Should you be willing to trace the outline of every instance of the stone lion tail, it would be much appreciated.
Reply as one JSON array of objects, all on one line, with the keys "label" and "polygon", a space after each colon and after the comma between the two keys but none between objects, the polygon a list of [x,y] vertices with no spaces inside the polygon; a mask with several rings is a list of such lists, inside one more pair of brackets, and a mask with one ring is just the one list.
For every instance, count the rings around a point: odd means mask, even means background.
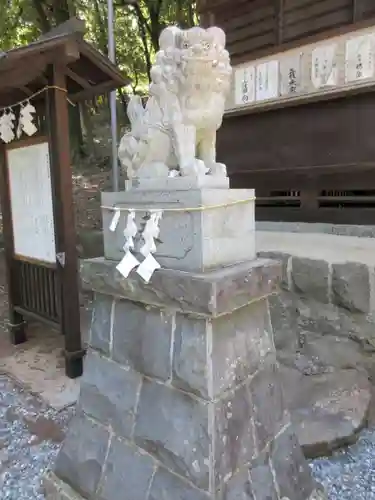
[{"label": "stone lion tail", "polygon": [[131,133],[136,139],[140,139],[144,128],[145,110],[143,106],[142,100],[139,95],[133,95],[130,99],[127,108],[127,112],[131,127]]},{"label": "stone lion tail", "polygon": [[134,167],[134,161],[139,150],[139,143],[144,131],[145,123],[145,110],[140,96],[133,95],[128,103],[127,112],[131,126],[131,130],[126,133],[122,138],[119,145],[118,154],[119,159],[128,179],[132,178]]}]

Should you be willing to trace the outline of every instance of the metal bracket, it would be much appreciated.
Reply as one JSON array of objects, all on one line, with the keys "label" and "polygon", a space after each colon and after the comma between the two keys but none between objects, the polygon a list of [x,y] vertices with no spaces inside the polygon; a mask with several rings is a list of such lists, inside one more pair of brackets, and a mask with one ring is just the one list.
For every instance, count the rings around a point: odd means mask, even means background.
[{"label": "metal bracket", "polygon": [[65,252],[60,252],[56,254],[56,259],[61,266],[61,267],[65,267]]}]

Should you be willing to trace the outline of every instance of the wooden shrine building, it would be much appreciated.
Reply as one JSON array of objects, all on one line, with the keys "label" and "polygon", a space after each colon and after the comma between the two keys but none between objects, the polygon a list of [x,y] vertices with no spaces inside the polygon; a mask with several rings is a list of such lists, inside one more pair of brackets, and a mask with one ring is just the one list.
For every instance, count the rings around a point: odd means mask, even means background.
[{"label": "wooden shrine building", "polygon": [[375,0],[200,0],[201,23],[205,26],[216,24],[225,30],[234,69],[232,92],[228,100],[226,117],[218,138],[218,156],[227,164],[233,187],[255,187],[257,194],[257,220],[270,221],[315,222],[362,225],[375,225]]},{"label": "wooden shrine building", "polygon": [[0,186],[9,301],[9,328],[13,343],[20,343],[26,340],[25,319],[35,318],[59,328],[64,336],[65,344],[66,374],[72,378],[82,374],[82,360],[84,353],[81,339],[78,279],[78,264],[72,188],[72,176],[69,139],[69,108],[79,102],[126,85],[128,81],[112,63],[83,39],[84,25],[76,18],[60,26],[30,45],[0,53]]}]

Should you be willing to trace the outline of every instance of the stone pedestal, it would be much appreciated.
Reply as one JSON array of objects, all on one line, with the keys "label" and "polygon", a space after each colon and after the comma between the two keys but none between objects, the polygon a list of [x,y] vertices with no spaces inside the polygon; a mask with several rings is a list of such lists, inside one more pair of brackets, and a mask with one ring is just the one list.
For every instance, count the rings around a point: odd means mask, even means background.
[{"label": "stone pedestal", "polygon": [[46,498],[57,500],[87,499],[92,500],[263,500],[276,499],[302,500],[320,498],[292,429],[280,386],[272,336],[267,297],[276,291],[280,269],[273,260],[256,260],[201,274],[162,269],[156,273],[148,286],[136,277],[121,279],[115,268],[116,263],[101,258],[83,262],[82,277],[84,284],[96,292],[89,350],[86,358],[78,411],[71,424],[54,469],[45,479]]},{"label": "stone pedestal", "polygon": [[[321,498],[293,431],[280,384],[267,297],[277,292],[281,270],[277,261],[254,259],[254,224],[253,201],[232,206],[233,214],[226,208],[219,208],[211,213],[197,211],[188,216],[183,212],[165,217],[160,236],[165,245],[156,257],[166,267],[155,272],[148,285],[134,272],[125,280],[115,268],[120,257],[115,235],[104,229],[106,257],[84,261],[81,270],[83,285],[95,293],[92,325],[77,413],[73,419],[54,468],[45,478],[44,485],[48,500],[309,500]],[[145,191],[138,187],[125,193],[103,195],[103,205],[121,204],[130,208],[184,205],[190,207],[225,203],[231,200],[251,198],[253,191],[232,191],[224,187],[196,186],[191,190],[158,191],[156,185],[154,190]],[[104,228],[109,226],[108,214],[104,213]],[[205,251],[216,244],[215,252]]]},{"label": "stone pedestal", "polygon": [[[230,190],[225,178],[217,180],[207,177],[206,181],[194,182],[187,178],[170,179],[168,185],[165,181],[163,190],[160,181],[155,179],[153,189],[149,189],[151,182],[145,180],[137,187],[125,192],[113,193],[108,192],[102,193],[104,245],[104,254],[107,259],[120,261],[123,256],[124,237],[123,232],[127,221],[126,212],[121,216],[116,232],[111,232],[109,228],[114,212],[107,207],[114,207],[140,209],[145,208],[145,212],[137,212],[136,216],[138,228],[147,210],[154,209],[176,209],[181,211],[164,212],[160,225],[160,239],[155,256],[162,267],[187,271],[203,271],[238,262],[254,259],[256,255],[255,244],[255,205],[254,190]],[[204,210],[186,211],[186,209],[204,207]]]}]

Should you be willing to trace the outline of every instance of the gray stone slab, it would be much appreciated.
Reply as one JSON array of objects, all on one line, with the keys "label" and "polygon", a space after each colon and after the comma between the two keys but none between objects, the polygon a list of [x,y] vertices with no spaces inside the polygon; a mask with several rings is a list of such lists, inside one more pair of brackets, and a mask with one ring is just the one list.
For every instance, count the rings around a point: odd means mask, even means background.
[{"label": "gray stone slab", "polygon": [[[116,206],[123,208],[145,209],[145,212],[136,212],[137,226],[141,228],[142,218],[151,209],[161,209],[176,208],[181,209],[216,206],[216,208],[194,211],[165,211],[160,224],[160,234],[155,257],[163,267],[188,271],[202,271],[221,266],[254,259],[256,255],[255,249],[254,190],[240,190],[205,188],[176,191],[163,189],[146,191],[135,189],[117,193],[102,192],[102,207]],[[124,211],[117,228],[114,232],[108,230],[114,213],[107,208],[103,208],[104,255],[107,259],[120,261],[124,254],[123,248],[124,242],[123,231],[126,225],[127,213]],[[246,203],[229,204],[243,200],[251,200]]]},{"label": "gray stone slab", "polygon": [[211,498],[207,493],[196,488],[164,469],[160,467],[156,473],[150,489],[150,494],[147,500],[207,500]]},{"label": "gray stone slab", "polygon": [[129,299],[136,302],[168,308],[205,317],[217,317],[231,312],[278,290],[280,271],[280,264],[275,261],[264,259],[258,259],[204,273],[191,273],[168,269],[157,270],[148,284],[136,275],[132,275],[125,279],[116,269],[117,263],[103,258],[85,260],[81,262],[81,278],[83,288],[106,294]]},{"label": "gray stone slab", "polygon": [[332,264],[332,290],[334,303],[353,312],[357,312],[368,313],[370,309],[370,287],[369,270],[366,265],[358,263],[345,263],[341,264]]},{"label": "gray stone slab", "polygon": [[329,303],[329,266],[327,261],[310,259],[306,258],[292,257],[292,280],[295,290],[322,303]]},{"label": "gray stone slab", "polygon": [[[249,475],[249,468],[245,468],[239,471],[238,471],[236,475],[232,477],[221,487],[216,496],[216,500],[256,500],[259,498],[254,496]],[[264,497],[259,497],[260,500]]]},{"label": "gray stone slab", "polygon": [[267,301],[263,299],[235,311],[231,315],[227,315],[217,318],[210,322],[185,315],[177,315],[175,334],[175,344],[173,366],[173,385],[187,391],[209,399],[217,398],[224,392],[236,386],[246,379],[258,369],[266,355],[274,349],[272,338],[272,331],[268,309]]},{"label": "gray stone slab", "polygon": [[262,452],[268,444],[289,421],[289,415],[287,411],[280,379],[280,374],[273,353],[268,358],[263,368],[258,371],[251,381],[249,385],[253,407],[257,443],[259,452]]},{"label": "gray stone slab", "polygon": [[141,373],[158,379],[167,380],[171,375],[171,346],[172,330],[174,326],[174,313],[161,310],[157,308],[147,308],[141,304],[125,300],[118,300],[115,305],[113,328],[113,347],[112,358],[119,363],[129,366]]},{"label": "gray stone slab", "polygon": [[210,327],[206,319],[200,319],[184,315],[177,313],[176,320],[173,361],[173,377],[172,381],[173,385],[188,392],[199,395],[204,398],[208,398],[208,388],[209,372],[207,350],[207,332]]},{"label": "gray stone slab", "polygon": [[177,390],[146,379],[141,390],[134,434],[134,439],[138,446],[145,449],[159,460],[167,467],[176,473],[187,478],[199,487],[208,489],[209,479],[209,451],[208,418],[208,409],[206,404]]},{"label": "gray stone slab", "polygon": [[301,329],[319,333],[323,335],[332,334],[339,334],[342,329],[340,323],[339,311],[330,304],[324,304],[308,297],[302,299],[295,295],[294,300],[294,306],[298,315],[297,329]]},{"label": "gray stone slab", "polygon": [[271,449],[271,460],[280,494],[280,498],[286,498],[289,500],[298,500],[310,498],[316,487],[315,481],[313,480],[309,466],[304,457],[301,448],[298,443],[296,436],[292,430],[290,425],[285,431],[278,436],[272,444]]},{"label": "gray stone slab", "polygon": [[214,460],[215,490],[223,484],[226,478],[230,477],[238,470],[246,464],[250,463],[257,453],[253,416],[253,409],[247,385],[244,384],[229,394],[224,398],[214,404],[215,414],[214,426],[215,430],[214,453],[215,453]]},{"label": "gray stone slab", "polygon": [[269,299],[269,304],[271,319],[273,330],[273,338],[276,350],[281,350],[285,349],[289,352],[295,352],[298,347],[298,311],[296,305],[296,298],[290,293],[282,290],[279,294],[270,296]]},{"label": "gray stone slab", "polygon": [[85,497],[92,498],[95,494],[101,478],[109,441],[109,431],[105,428],[89,419],[80,412],[71,421],[67,435],[56,461],[54,472],[60,479],[64,480]]},{"label": "gray stone slab", "polygon": [[268,452],[262,452],[251,464],[250,471],[249,471],[251,483],[251,488],[254,494],[255,499],[276,500],[279,498],[276,490],[273,474],[270,465],[269,456]]},{"label": "gray stone slab", "polygon": [[239,384],[257,371],[268,352],[274,351],[271,327],[267,301],[263,299],[237,310],[230,315],[223,316],[212,321],[212,363],[212,398],[218,397],[223,392]]},{"label": "gray stone slab", "polygon": [[291,258],[291,255],[281,252],[263,251],[258,253],[258,258],[264,258],[277,260],[281,262],[282,269],[281,280],[280,284],[282,288],[288,290],[290,286],[289,282],[288,269],[288,263]]},{"label": "gray stone slab", "polygon": [[92,320],[90,332],[90,345],[94,348],[107,354],[109,354],[110,348],[111,322],[111,314],[113,299],[111,296],[96,293],[94,298]]},{"label": "gray stone slab", "polygon": [[81,384],[81,390],[79,404],[83,411],[97,420],[106,425],[111,425],[115,433],[125,437],[130,437],[134,421],[134,413],[141,382],[141,376],[131,368],[125,369],[118,364],[103,357],[89,349],[85,361],[84,372]]},{"label": "gray stone slab", "polygon": [[313,376],[306,376],[295,369],[281,367],[281,373],[287,405],[291,412],[292,422],[300,444],[306,456],[310,458],[329,455],[336,449],[342,446],[348,445],[356,441],[359,431],[366,424],[371,397],[371,385],[366,374],[362,371],[352,369],[348,370],[340,370]]},{"label": "gray stone slab", "polygon": [[48,471],[46,475],[43,478],[42,484],[43,492],[45,496],[46,500],[84,500],[83,497],[74,490],[65,482],[58,478],[52,471]]},{"label": "gray stone slab", "polygon": [[118,439],[112,438],[110,446],[107,461],[100,487],[97,493],[101,500],[148,500],[148,491],[156,467],[153,459],[149,456],[139,454],[135,448]]}]

